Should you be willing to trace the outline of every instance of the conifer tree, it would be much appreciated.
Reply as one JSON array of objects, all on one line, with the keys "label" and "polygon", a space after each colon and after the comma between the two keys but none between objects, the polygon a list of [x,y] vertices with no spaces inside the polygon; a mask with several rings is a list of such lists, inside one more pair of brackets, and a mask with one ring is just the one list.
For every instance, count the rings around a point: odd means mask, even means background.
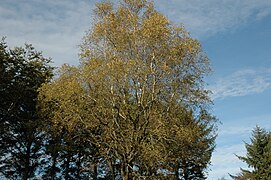
[{"label": "conifer tree", "polygon": [[246,156],[237,156],[239,159],[246,163],[251,170],[249,170],[241,169],[241,174],[235,177],[233,175],[233,178],[238,179],[250,179],[254,180],[263,179],[269,179],[271,176],[271,163],[270,165],[271,159],[271,134],[262,128],[261,128],[257,126],[253,131],[252,134],[251,143],[246,143],[245,145],[247,152]]},{"label": "conifer tree", "polygon": [[35,176],[35,173],[40,164],[42,153],[42,147],[44,134],[40,129],[41,120],[38,115],[36,108],[38,89],[41,85],[49,80],[52,76],[52,68],[49,64],[51,59],[44,58],[41,53],[36,51],[31,45],[25,45],[25,47],[17,47],[13,49],[9,49],[3,40],[0,44],[0,128],[0,150],[1,154],[0,161],[0,174],[8,179],[23,179],[25,180]]}]

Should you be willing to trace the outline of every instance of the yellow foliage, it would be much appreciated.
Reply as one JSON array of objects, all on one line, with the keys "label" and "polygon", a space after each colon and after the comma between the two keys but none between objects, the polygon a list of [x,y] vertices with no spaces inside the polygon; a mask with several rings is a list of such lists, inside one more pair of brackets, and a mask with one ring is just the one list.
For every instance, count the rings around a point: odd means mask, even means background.
[{"label": "yellow foliage", "polygon": [[[202,51],[200,43],[196,40],[190,37],[183,27],[172,25],[166,17],[156,11],[153,4],[146,0],[124,0],[115,11],[111,3],[96,4],[95,14],[97,19],[89,32],[85,35],[85,40],[81,47],[81,65],[77,68],[64,66],[60,72],[59,78],[49,84],[42,86],[40,98],[44,104],[43,109],[50,114],[53,122],[67,127],[70,131],[79,124],[92,130],[98,128],[100,132],[99,136],[94,136],[93,140],[100,148],[100,154],[109,159],[113,157],[125,164],[137,164],[148,173],[151,174],[153,168],[159,169],[161,165],[174,171],[180,158],[195,158],[193,154],[187,152],[192,147],[194,151],[206,146],[212,146],[213,140],[199,142],[202,134],[206,132],[199,122],[203,121],[212,124],[213,118],[199,117],[200,111],[210,103],[207,92],[203,88],[202,77],[210,71],[208,59]],[[129,169],[122,173],[130,173]],[[53,102],[52,106],[45,106]]]}]

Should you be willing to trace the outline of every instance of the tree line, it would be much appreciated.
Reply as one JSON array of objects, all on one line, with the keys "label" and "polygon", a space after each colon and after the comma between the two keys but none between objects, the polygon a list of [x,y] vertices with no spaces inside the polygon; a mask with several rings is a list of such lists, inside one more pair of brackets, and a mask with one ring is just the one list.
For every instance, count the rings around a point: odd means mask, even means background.
[{"label": "tree line", "polygon": [[55,71],[51,64],[51,59],[43,57],[42,53],[38,52],[30,45],[9,49],[4,39],[0,45],[0,153],[0,176],[9,179],[115,179],[180,179],[186,180],[207,179],[211,156],[215,146],[216,130],[216,119],[210,112],[211,101],[210,92],[205,89],[204,77],[210,72],[209,61],[199,42],[191,37],[184,27],[175,25],[155,9],[154,4],[146,0],[123,0],[117,5],[107,2],[97,4],[94,10],[94,20],[80,47],[80,62],[78,66],[64,65]]}]

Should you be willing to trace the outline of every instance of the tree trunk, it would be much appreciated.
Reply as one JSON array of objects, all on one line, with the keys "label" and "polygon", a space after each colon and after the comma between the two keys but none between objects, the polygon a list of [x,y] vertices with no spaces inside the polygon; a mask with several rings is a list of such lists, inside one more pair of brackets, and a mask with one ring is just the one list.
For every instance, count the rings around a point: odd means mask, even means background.
[{"label": "tree trunk", "polygon": [[76,170],[76,179],[78,179],[78,180],[82,178],[80,177],[81,171],[81,153],[78,153],[78,159],[76,163],[76,167],[77,165]]},{"label": "tree trunk", "polygon": [[131,163],[130,163],[126,161],[123,161],[125,162],[121,164],[121,172],[122,180],[130,180],[134,179],[133,174],[133,170],[132,172],[131,165],[132,167]]},{"label": "tree trunk", "polygon": [[125,160],[121,165],[121,174],[122,180],[128,180],[129,178],[128,164],[127,164]]},{"label": "tree trunk", "polygon": [[115,175],[117,170],[118,171],[117,165],[112,162],[112,160],[107,160],[107,164],[109,165],[110,172],[112,176],[112,178],[110,179],[115,180]]},{"label": "tree trunk", "polygon": [[189,174],[188,176],[187,166],[186,162],[183,162],[183,168],[182,166],[183,170],[183,177],[185,180],[189,180]]},{"label": "tree trunk", "polygon": [[93,171],[93,175],[92,179],[95,180],[97,180],[98,173],[98,169],[96,161],[94,164]]},{"label": "tree trunk", "polygon": [[53,160],[51,161],[53,161],[50,173],[51,180],[54,180],[55,179],[56,169],[56,165],[57,153],[54,153],[53,156]]},{"label": "tree trunk", "polygon": [[31,145],[33,143],[29,143],[29,141],[27,144],[25,158],[24,170],[22,179],[25,180],[27,180],[29,178],[30,172],[30,161]]},{"label": "tree trunk", "polygon": [[69,167],[70,161],[70,157],[68,154],[67,159],[65,163],[65,179],[70,179],[69,176]]},{"label": "tree trunk", "polygon": [[175,171],[175,176],[176,180],[179,180],[180,178],[180,172],[181,166],[180,162],[177,162],[177,165]]},{"label": "tree trunk", "polygon": [[56,143],[53,143],[52,146],[53,148],[51,153],[52,159],[52,165],[50,169],[49,168],[49,172],[48,176],[49,175],[51,180],[54,180],[56,175],[56,166],[58,154],[58,151],[55,149],[57,149],[56,145],[57,147]]}]

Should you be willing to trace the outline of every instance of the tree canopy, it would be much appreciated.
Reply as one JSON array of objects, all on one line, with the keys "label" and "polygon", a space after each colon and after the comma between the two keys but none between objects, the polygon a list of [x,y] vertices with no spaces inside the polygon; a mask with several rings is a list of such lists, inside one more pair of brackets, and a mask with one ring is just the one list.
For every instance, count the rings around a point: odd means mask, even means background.
[{"label": "tree canopy", "polygon": [[46,58],[31,45],[9,49],[3,39],[0,45],[0,178],[15,179],[91,179],[95,180],[100,179],[177,179],[186,180],[207,179],[211,156],[215,146],[216,130],[216,119],[210,112],[211,101],[209,96],[210,92],[205,89],[204,79],[210,72],[209,59],[202,50],[201,44],[188,33],[183,26],[175,25],[155,9],[153,1],[144,0],[121,0],[118,4],[114,4],[109,1],[97,4],[94,10],[94,18],[90,30],[86,34],[80,47],[80,61],[78,66],[72,66],[65,64],[57,70],[54,78],[50,58]]},{"label": "tree canopy", "polygon": [[84,38],[81,48],[81,59],[79,67],[64,65],[59,71],[58,77],[53,81],[42,86],[39,97],[39,107],[43,116],[50,120],[57,134],[64,130],[73,135],[73,142],[88,142],[91,153],[91,158],[88,163],[89,170],[92,174],[93,179],[97,178],[98,169],[103,169],[103,177],[110,177],[115,180],[120,176],[123,180],[144,177],[148,178],[183,179],[206,179],[206,173],[214,147],[215,133],[215,119],[209,112],[210,101],[209,92],[205,90],[203,78],[210,72],[209,60],[203,51],[199,42],[191,37],[184,27],[172,24],[164,15],[156,11],[152,2],[145,0],[123,0],[116,7],[110,2],[98,3],[94,12],[94,20],[91,28]]},{"label": "tree canopy", "polygon": [[33,177],[35,172],[40,164],[41,149],[43,141],[43,133],[39,130],[39,125],[41,122],[36,109],[36,105],[38,93],[38,88],[52,77],[52,72],[53,68],[49,65],[51,59],[44,58],[41,53],[36,51],[31,45],[25,45],[25,47],[17,47],[9,50],[4,40],[2,40],[0,44],[0,150],[1,154],[0,161],[0,174],[1,174],[10,179],[27,179]]}]

